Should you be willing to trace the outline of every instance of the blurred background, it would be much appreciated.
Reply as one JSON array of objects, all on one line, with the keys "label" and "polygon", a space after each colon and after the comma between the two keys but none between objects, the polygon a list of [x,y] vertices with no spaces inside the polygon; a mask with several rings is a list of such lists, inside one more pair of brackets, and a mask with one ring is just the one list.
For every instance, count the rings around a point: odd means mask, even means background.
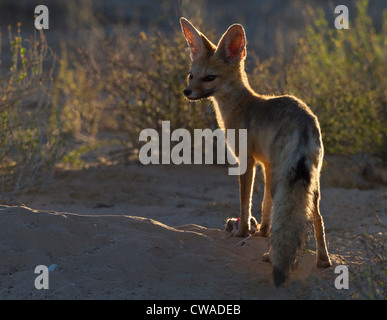
[{"label": "blurred background", "polygon": [[[191,1],[185,0],[165,0],[161,1],[145,0],[80,0],[76,1],[46,0],[37,1],[33,0],[21,0],[16,2],[9,0],[0,0],[0,7],[1,12],[0,27],[4,30],[10,25],[22,22],[25,33],[34,28],[33,20],[34,10],[37,5],[44,4],[49,8],[50,16],[50,30],[46,32],[46,36],[50,38],[50,43],[55,48],[60,41],[70,37],[78,36],[92,27],[103,27],[108,34],[117,26],[122,27],[130,33],[134,35],[140,31],[154,33],[157,29],[170,34],[175,30],[180,28],[178,22],[179,16],[184,16],[195,22],[202,22],[205,28],[212,29],[217,39],[229,25],[235,22],[243,24],[246,30],[250,48],[258,55],[265,58],[277,53],[285,45],[294,46],[298,39],[305,33],[306,26],[312,18],[310,10],[322,9],[326,15],[326,19],[329,25],[333,28],[335,19],[334,8],[338,5],[345,5],[349,8],[350,20],[353,24],[356,14],[358,1],[350,0],[337,1],[315,0],[304,1],[298,0],[277,0],[267,1],[241,0],[236,6],[234,1],[206,0]],[[381,33],[383,22],[383,11],[387,6],[387,0],[369,0],[367,7],[367,13],[371,19],[376,31]]]},{"label": "blurred background", "polygon": [[[0,26],[1,30],[0,65],[0,156],[1,192],[4,203],[20,202],[26,194],[37,192],[42,184],[50,178],[55,167],[80,169],[92,165],[103,165],[136,161],[139,147],[138,134],[144,128],[161,129],[161,120],[171,120],[171,131],[175,128],[216,128],[215,118],[209,100],[191,104],[182,95],[189,63],[185,40],[181,34],[178,18],[183,15],[189,19],[215,43],[230,24],[238,22],[244,25],[247,34],[248,46],[247,70],[252,87],[261,94],[294,94],[306,102],[318,116],[321,123],[325,148],[328,155],[354,160],[369,181],[384,184],[387,180],[378,169],[386,165],[387,157],[387,0],[330,1],[272,0],[209,1],[93,0],[68,1],[50,0],[0,0]],[[49,29],[39,33],[34,27],[34,8],[42,3],[49,8]],[[349,10],[349,30],[337,30],[334,26],[336,5],[346,5]]]}]

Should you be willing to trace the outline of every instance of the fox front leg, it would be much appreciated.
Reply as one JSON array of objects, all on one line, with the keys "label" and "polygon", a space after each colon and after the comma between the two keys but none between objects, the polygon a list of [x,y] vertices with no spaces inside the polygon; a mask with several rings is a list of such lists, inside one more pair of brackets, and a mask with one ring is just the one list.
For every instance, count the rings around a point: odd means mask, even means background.
[{"label": "fox front leg", "polygon": [[247,160],[247,165],[245,173],[239,176],[240,205],[240,219],[238,229],[232,232],[232,236],[241,237],[245,237],[250,234],[251,228],[251,201],[256,169],[255,166],[255,162],[253,158],[249,157]]}]

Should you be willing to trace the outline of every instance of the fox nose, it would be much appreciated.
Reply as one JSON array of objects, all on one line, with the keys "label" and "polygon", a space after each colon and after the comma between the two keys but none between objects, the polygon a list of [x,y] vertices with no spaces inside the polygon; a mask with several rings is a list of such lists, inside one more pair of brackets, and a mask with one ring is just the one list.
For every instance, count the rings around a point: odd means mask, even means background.
[{"label": "fox nose", "polygon": [[186,88],[183,92],[186,97],[190,96],[192,94],[192,90],[187,89]]}]

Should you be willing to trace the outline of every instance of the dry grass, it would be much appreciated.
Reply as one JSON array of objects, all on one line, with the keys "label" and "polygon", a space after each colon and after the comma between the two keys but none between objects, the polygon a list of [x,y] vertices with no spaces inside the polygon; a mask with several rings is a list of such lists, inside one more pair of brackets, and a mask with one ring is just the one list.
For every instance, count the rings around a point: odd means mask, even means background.
[{"label": "dry grass", "polygon": [[55,164],[59,150],[59,133],[56,116],[56,109],[51,100],[52,79],[50,74],[52,67],[45,71],[44,63],[49,57],[50,53],[43,33],[35,33],[28,39],[22,39],[19,23],[15,35],[9,26],[9,51],[2,53],[10,56],[9,66],[2,65],[0,77],[0,125],[1,129],[0,140],[0,194],[3,202],[10,203],[23,201],[26,192],[42,185],[50,175]]}]

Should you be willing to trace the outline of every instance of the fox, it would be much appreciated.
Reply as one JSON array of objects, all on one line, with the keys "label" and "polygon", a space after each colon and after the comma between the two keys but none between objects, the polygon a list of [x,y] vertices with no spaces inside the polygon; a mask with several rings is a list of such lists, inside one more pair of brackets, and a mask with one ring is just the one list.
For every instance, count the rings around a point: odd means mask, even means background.
[{"label": "fox", "polygon": [[[182,32],[187,42],[190,53],[191,63],[187,78],[187,86],[183,93],[188,100],[211,99],[219,127],[226,133],[228,129],[233,129],[237,132],[241,129],[247,129],[247,167],[245,172],[239,176],[240,217],[227,219],[226,229],[234,237],[258,236],[269,237],[269,249],[266,256],[271,263],[274,285],[278,287],[285,283],[301,257],[310,233],[312,219],[316,241],[316,267],[325,268],[331,266],[331,262],[326,245],[324,221],[320,212],[320,179],[324,153],[321,131],[318,119],[307,105],[295,96],[290,95],[272,96],[259,94],[251,88],[245,69],[247,50],[247,41],[244,27],[237,23],[230,26],[215,45],[188,20],[181,16],[180,23]],[[264,179],[264,189],[261,224],[259,225],[251,213],[253,187],[257,166],[261,167]],[[238,151],[234,153],[238,160]]]}]

